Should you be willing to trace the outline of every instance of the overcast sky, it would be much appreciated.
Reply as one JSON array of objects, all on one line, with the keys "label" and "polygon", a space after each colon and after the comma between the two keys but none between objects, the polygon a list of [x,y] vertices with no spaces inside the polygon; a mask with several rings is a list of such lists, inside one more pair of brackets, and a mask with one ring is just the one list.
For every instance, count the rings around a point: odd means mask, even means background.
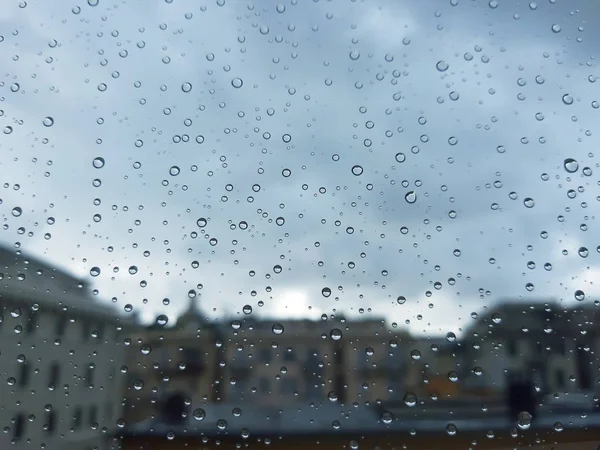
[{"label": "overcast sky", "polygon": [[93,282],[104,302],[115,301],[119,310],[130,304],[147,320],[162,312],[174,319],[188,303],[188,291],[196,289],[203,312],[216,318],[242,314],[243,305],[251,305],[255,315],[319,317],[323,313],[384,317],[417,333],[455,332],[472,322],[471,314],[505,297],[524,301],[552,298],[572,305],[577,290],[584,291],[587,304],[598,298],[600,232],[595,219],[598,202],[598,140],[595,129],[600,119],[597,56],[600,33],[600,9],[595,1],[510,1],[254,1],[127,1],[51,2],[10,1],[0,9],[0,152],[2,241],[48,259],[81,275],[100,269]]}]

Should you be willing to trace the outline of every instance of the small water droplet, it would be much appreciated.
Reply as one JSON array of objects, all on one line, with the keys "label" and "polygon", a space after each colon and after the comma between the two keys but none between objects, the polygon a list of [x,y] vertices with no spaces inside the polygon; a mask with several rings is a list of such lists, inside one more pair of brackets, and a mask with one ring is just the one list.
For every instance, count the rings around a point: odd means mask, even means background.
[{"label": "small water droplet", "polygon": [[441,60],[436,63],[436,69],[440,72],[445,72],[449,67],[448,63],[442,60]]},{"label": "small water droplet", "polygon": [[241,88],[243,85],[243,80],[240,78],[234,78],[231,82],[232,86],[235,88]]},{"label": "small water droplet", "polygon": [[281,335],[284,331],[284,329],[283,325],[279,323],[275,323],[272,327],[272,332],[277,335]]},{"label": "small water droplet", "polygon": [[52,117],[48,116],[49,117],[44,118],[42,122],[44,126],[49,127],[50,127],[54,124],[54,120]]}]

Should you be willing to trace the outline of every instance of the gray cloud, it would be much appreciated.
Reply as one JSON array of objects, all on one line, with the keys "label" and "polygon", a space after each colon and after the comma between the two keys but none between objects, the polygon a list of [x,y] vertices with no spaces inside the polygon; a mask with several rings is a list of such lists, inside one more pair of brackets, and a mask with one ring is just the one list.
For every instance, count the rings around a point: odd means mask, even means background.
[{"label": "gray cloud", "polygon": [[[344,10],[326,2],[286,3],[283,14],[272,5],[233,2],[201,8],[186,2],[85,6],[77,16],[67,6],[54,3],[10,8],[0,18],[7,32],[0,49],[6,72],[1,89],[4,100],[0,126],[14,129],[1,140],[0,161],[7,185],[0,210],[7,229],[2,240],[22,245],[84,275],[95,265],[103,270],[95,282],[102,298],[133,304],[148,318],[161,311],[175,316],[186,304],[187,291],[202,283],[201,302],[207,314],[221,317],[238,313],[244,304],[266,303],[255,310],[267,315],[370,311],[421,332],[458,330],[474,312],[502,297],[531,298],[553,296],[570,302],[579,287],[594,299],[598,234],[593,227],[597,162],[595,156],[593,85],[594,4],[590,1],[571,4],[540,2],[536,9],[500,2],[499,8],[463,0],[454,8],[449,2],[349,3]],[[579,171],[569,175],[561,165],[567,156],[579,160]],[[416,192],[417,201],[410,205],[404,198],[408,191]],[[94,169],[92,159],[104,157],[105,167]],[[581,245],[590,248],[587,259],[576,254]],[[203,230],[195,224],[200,216],[210,220]],[[48,115],[56,121],[49,129],[41,121]],[[10,214],[15,205],[24,209],[20,218]],[[329,299],[320,295],[323,286],[333,289]],[[524,198],[533,197],[536,207],[525,208]],[[364,168],[360,177],[351,173],[355,164]],[[449,64],[446,71],[436,70],[438,60]],[[186,81],[194,86],[188,94],[180,88]],[[583,176],[583,166],[591,167],[593,176]],[[181,170],[176,177],[168,173],[173,165]],[[408,299],[403,306],[395,302],[400,294]],[[403,163],[394,158],[399,151],[407,157]],[[130,265],[139,267],[136,275],[127,273]],[[566,191],[580,189],[572,200]]]}]

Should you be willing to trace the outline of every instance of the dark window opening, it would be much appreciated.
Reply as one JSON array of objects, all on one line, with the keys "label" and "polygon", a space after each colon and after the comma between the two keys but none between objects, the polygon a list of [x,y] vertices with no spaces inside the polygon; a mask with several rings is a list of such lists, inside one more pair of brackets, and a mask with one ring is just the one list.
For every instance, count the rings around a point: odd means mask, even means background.
[{"label": "dark window opening", "polygon": [[50,370],[50,374],[49,385],[53,386],[57,386],[60,380],[60,367],[58,363],[54,362],[52,362]]},{"label": "dark window opening", "polygon": [[26,331],[29,335],[30,334],[34,333],[38,326],[38,322],[39,316],[37,312],[32,310],[33,311],[30,311],[26,325]]},{"label": "dark window opening", "polygon": [[19,384],[20,387],[25,387],[28,385],[30,377],[31,369],[31,365],[30,367],[29,363],[25,362],[20,365],[20,369]]},{"label": "dark window opening", "polygon": [[55,431],[56,425],[56,415],[55,411],[51,411],[47,413],[47,415],[46,428],[45,426],[47,436],[48,435],[52,435]]},{"label": "dark window opening", "polygon": [[94,371],[94,367],[93,365],[89,365],[86,369],[85,378],[86,383],[88,387],[92,387],[93,385]]},{"label": "dark window opening", "polygon": [[98,419],[98,409],[96,405],[92,405],[91,407],[90,405],[89,418],[89,422],[90,426],[94,426],[97,423]]},{"label": "dark window opening", "polygon": [[61,337],[65,335],[66,328],[68,321],[67,317],[64,315],[60,315],[57,320],[56,325],[56,333],[57,337]]},{"label": "dark window opening", "polygon": [[81,427],[82,419],[82,409],[81,407],[77,407],[74,414],[73,419],[72,427],[75,429],[79,429]]},{"label": "dark window opening", "polygon": [[13,439],[17,441],[21,440],[24,434],[25,430],[26,423],[24,414],[20,414],[16,417],[13,430]]}]

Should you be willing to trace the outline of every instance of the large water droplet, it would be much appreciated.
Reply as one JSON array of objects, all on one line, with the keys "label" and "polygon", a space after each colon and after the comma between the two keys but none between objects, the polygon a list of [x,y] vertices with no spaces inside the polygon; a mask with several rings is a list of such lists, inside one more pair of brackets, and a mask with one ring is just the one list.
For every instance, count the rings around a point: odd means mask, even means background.
[{"label": "large water droplet", "polygon": [[93,161],[93,167],[97,169],[104,167],[105,163],[105,162],[104,158],[100,157],[96,157]]},{"label": "large water droplet", "polygon": [[283,325],[279,323],[275,323],[272,328],[272,332],[277,335],[281,335],[284,331],[284,329]]},{"label": "large water droplet", "polygon": [[364,170],[362,166],[358,165],[354,165],[351,170],[353,175],[358,176],[362,175],[362,174]]},{"label": "large water droplet", "polygon": [[195,408],[192,414],[194,420],[199,421],[201,421],[205,419],[206,413],[204,409],[200,408]]},{"label": "large water droplet", "polygon": [[335,328],[331,330],[330,335],[331,339],[335,341],[339,341],[343,336],[342,331],[339,329]]},{"label": "large water droplet", "polygon": [[417,199],[417,195],[415,191],[410,191],[405,194],[405,199],[407,203],[411,204],[415,203]]},{"label": "large water droplet", "polygon": [[517,419],[517,425],[520,429],[525,430],[531,428],[532,416],[528,411],[523,411],[518,414]]},{"label": "large water droplet", "polygon": [[573,173],[577,172],[579,166],[577,161],[575,159],[571,158],[567,158],[566,160],[565,158],[563,165],[565,170],[569,173]]}]

